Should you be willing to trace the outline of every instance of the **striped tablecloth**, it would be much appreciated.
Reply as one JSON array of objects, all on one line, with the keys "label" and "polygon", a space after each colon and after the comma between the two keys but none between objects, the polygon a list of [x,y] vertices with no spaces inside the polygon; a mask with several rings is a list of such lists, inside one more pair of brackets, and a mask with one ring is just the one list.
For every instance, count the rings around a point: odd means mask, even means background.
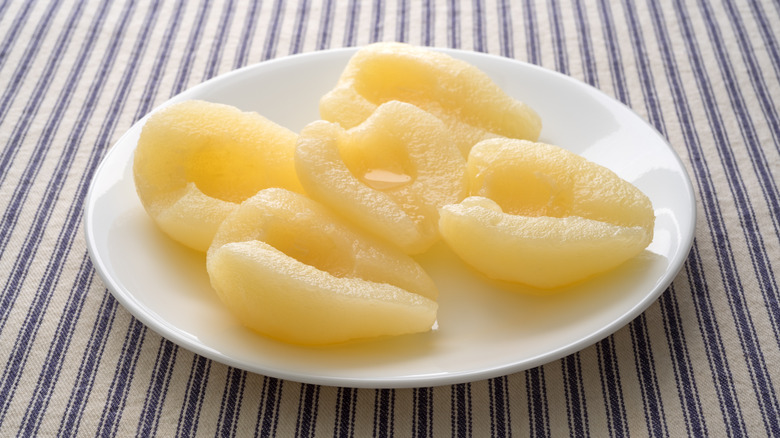
[{"label": "striped tablecloth", "polygon": [[[780,436],[780,194],[780,2],[765,0],[587,1],[531,0],[262,1],[0,0],[0,404],[0,435],[159,436],[187,435],[292,436]],[[233,368],[182,349],[140,323],[113,297],[91,263],[84,236],[84,202],[93,174],[108,150],[135,121],[172,96],[207,79],[243,66],[293,54],[391,40],[485,52],[524,61],[572,76],[625,103],[666,137],[692,177],[697,203],[695,242],[681,271],[660,298],[629,325],[584,350],[536,368],[496,378],[447,386],[389,389],[329,387],[278,379]]]}]

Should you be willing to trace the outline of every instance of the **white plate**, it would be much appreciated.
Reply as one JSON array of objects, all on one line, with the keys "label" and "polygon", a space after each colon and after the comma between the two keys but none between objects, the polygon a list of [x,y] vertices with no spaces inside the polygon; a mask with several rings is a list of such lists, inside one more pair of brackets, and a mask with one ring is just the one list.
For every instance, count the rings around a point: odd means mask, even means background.
[{"label": "white plate", "polygon": [[[307,348],[283,344],[258,336],[239,325],[219,303],[208,282],[204,256],[179,246],[160,233],[144,211],[136,195],[131,170],[132,156],[144,119],[135,124],[109,152],[96,173],[86,202],[85,227],[88,247],[96,269],[119,302],[147,326],[178,345],[219,362],[265,375],[309,383],[358,387],[408,387],[453,384],[499,376],[538,366],[581,350],[616,331],[644,311],[670,283],[682,265],[692,243],[696,207],[690,180],[677,155],[660,135],[632,111],[597,90],[571,78],[518,61],[473,52],[446,51],[483,69],[509,94],[537,109],[543,121],[542,141],[562,146],[608,167],[643,190],[652,200],[657,217],[654,240],[645,252],[611,273],[551,295],[522,294],[522,287],[487,280],[466,267],[441,244],[419,259],[441,289],[438,328],[430,333],[329,347]],[[318,118],[317,99],[333,86],[354,49],[340,49],[293,56],[254,65],[214,78],[177,96],[165,104],[195,98],[230,104],[257,112],[295,131]]]}]

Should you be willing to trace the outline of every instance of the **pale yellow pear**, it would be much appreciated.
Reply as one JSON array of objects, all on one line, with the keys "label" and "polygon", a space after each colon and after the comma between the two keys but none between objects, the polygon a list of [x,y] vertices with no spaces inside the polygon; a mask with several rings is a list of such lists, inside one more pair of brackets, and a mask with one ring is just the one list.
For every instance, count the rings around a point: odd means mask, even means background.
[{"label": "pale yellow pear", "polygon": [[465,161],[453,141],[447,126],[434,116],[408,103],[392,101],[381,105],[361,124],[348,130],[337,124],[324,121],[314,121],[301,131],[295,153],[296,172],[308,195],[331,208],[357,225],[398,246],[410,254],[423,252],[438,240],[438,207],[456,202],[466,196],[467,186]]},{"label": "pale yellow pear", "polygon": [[262,334],[286,342],[301,344],[330,344],[355,339],[416,333],[430,331],[436,319],[438,292],[434,283],[417,262],[394,247],[352,227],[328,209],[303,195],[281,189],[265,189],[245,201],[222,222],[207,255],[207,269],[212,285],[223,303],[246,326]]},{"label": "pale yellow pear", "polygon": [[435,50],[394,42],[382,42],[372,44],[359,49],[348,62],[340,77],[336,86],[321,98],[319,107],[321,119],[341,124],[345,128],[355,127],[365,120],[383,103],[394,100],[410,103],[437,116],[445,122],[454,140],[465,157],[472,146],[480,140],[499,136],[532,140],[537,140],[541,129],[541,121],[537,113],[527,105],[509,96],[486,74],[471,64]]},{"label": "pale yellow pear", "polygon": [[638,189],[606,168],[556,146],[519,140],[495,139],[483,141],[474,146],[467,162],[471,196],[459,203],[441,208],[440,228],[443,238],[462,259],[491,278],[522,283],[541,288],[552,288],[572,283],[614,268],[644,250],[653,239],[654,213],[650,199]]},{"label": "pale yellow pear", "polygon": [[196,100],[191,100],[168,106],[152,114],[144,124],[135,152],[133,167],[135,185],[140,199],[145,209],[166,234],[183,244],[199,251],[206,251],[219,224],[240,202],[266,187],[281,187],[298,191],[303,191],[295,173],[293,157],[297,134],[255,113],[243,112],[232,106]]}]

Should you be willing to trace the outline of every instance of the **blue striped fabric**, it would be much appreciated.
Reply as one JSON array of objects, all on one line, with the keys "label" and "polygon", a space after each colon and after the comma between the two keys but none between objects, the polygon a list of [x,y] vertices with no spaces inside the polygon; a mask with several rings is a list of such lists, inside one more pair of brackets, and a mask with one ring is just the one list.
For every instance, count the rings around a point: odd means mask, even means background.
[{"label": "blue striped fabric", "polygon": [[[780,3],[768,0],[632,0],[587,2],[582,0],[320,0],[185,1],[123,0],[0,0],[0,411],[0,436],[460,436],[780,436],[780,287],[775,269],[780,263]],[[255,374],[204,358],[163,338],[140,322],[116,301],[94,269],[84,237],[84,206],[89,186],[104,155],[126,130],[156,106],[198,83],[240,67],[293,54],[368,44],[377,41],[400,41],[427,46],[459,48],[518,59],[569,75],[625,103],[667,138],[691,175],[697,200],[697,225],[693,247],[681,271],[658,300],[630,324],[590,347],[556,361],[515,374],[446,386],[392,389],[319,386]]]}]

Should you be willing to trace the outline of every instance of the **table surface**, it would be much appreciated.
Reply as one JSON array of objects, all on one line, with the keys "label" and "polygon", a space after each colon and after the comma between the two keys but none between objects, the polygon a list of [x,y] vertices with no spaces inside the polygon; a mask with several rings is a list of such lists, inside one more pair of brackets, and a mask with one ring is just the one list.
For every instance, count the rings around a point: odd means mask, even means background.
[{"label": "table surface", "polygon": [[[533,0],[326,1],[197,1],[0,1],[0,212],[0,436],[39,435],[442,436],[681,436],[780,436],[780,293],[776,271],[780,267],[780,3],[767,0],[571,2]],[[667,138],[693,180],[697,218],[694,242],[685,264],[668,289],[644,313],[612,335],[570,356],[515,374],[456,385],[391,389],[318,386],[251,373],[204,358],[163,338],[136,319],[114,298],[91,264],[84,235],[84,201],[100,159],[132,124],[170,97],[212,77],[243,66],[298,53],[365,44],[377,41],[402,41],[420,45],[479,51],[520,60],[569,75],[626,104]]]}]

